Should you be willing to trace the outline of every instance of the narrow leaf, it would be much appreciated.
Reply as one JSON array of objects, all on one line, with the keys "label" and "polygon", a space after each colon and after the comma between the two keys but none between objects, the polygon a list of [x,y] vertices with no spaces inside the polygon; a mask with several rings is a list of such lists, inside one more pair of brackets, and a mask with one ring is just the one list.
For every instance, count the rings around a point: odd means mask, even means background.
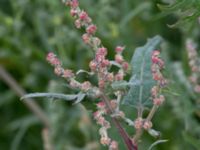
[{"label": "narrow leaf", "polygon": [[53,98],[66,100],[69,101],[75,100],[77,97],[77,95],[70,95],[55,93],[30,93],[32,94],[23,95],[25,96],[21,97],[21,100],[32,98],[43,97]]},{"label": "narrow leaf", "polygon": [[[145,102],[150,98],[150,93],[151,89],[155,83],[155,82],[152,77],[151,68],[151,55],[153,50],[157,49],[160,44],[162,40],[163,39],[159,36],[156,36],[151,39],[148,40],[146,44],[142,47],[136,48],[135,52],[130,63],[132,68],[132,76],[129,82],[133,84],[128,92],[128,93],[124,98],[124,99],[123,103],[128,105],[137,106],[145,105],[149,104]],[[135,83],[139,83],[140,84],[135,84]]]},{"label": "narrow leaf", "polygon": [[86,95],[87,94],[81,92],[77,94],[77,98],[75,102],[73,103],[75,104],[79,103],[83,100]]},{"label": "narrow leaf", "polygon": [[148,132],[150,135],[156,138],[158,138],[162,135],[161,134],[160,132],[153,129],[149,129]]},{"label": "narrow leaf", "polygon": [[152,150],[152,148],[161,143],[167,142],[169,140],[158,140],[152,144],[151,145],[148,149],[148,150]]}]

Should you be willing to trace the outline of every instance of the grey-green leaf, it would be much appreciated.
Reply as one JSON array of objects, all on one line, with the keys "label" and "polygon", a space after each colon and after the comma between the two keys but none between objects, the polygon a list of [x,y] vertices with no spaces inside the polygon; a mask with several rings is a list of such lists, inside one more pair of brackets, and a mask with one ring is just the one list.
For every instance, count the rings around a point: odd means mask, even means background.
[{"label": "grey-green leaf", "polygon": [[87,94],[81,92],[77,94],[77,98],[75,102],[73,103],[75,104],[79,103],[83,100],[86,95]]},{"label": "grey-green leaf", "polygon": [[130,82],[129,80],[129,82],[122,80],[124,81],[116,81],[111,84],[111,87],[115,90],[124,90],[131,87],[132,86],[139,85],[140,84],[138,79],[138,81],[135,80],[134,82]]},{"label": "grey-green leaf", "polygon": [[152,150],[152,148],[161,143],[167,142],[169,140],[158,140],[152,144],[151,145],[148,149],[148,150]]},{"label": "grey-green leaf", "polygon": [[[130,105],[135,107],[143,105],[148,105],[149,103],[148,104],[149,101],[151,88],[155,85],[155,82],[152,77],[151,68],[151,55],[153,51],[154,50],[158,48],[162,40],[163,39],[159,36],[155,36],[147,41],[147,43],[142,47],[136,48],[136,49],[132,58],[131,62],[132,72],[132,76],[129,82],[132,83],[134,83],[131,87],[127,94],[124,98],[123,103],[124,104]],[[135,84],[135,83],[139,83],[140,84]]]},{"label": "grey-green leaf", "polygon": [[22,97],[21,96],[21,100],[32,98],[44,97],[51,98],[62,99],[68,101],[72,101],[77,99],[78,98],[77,95],[73,94],[74,95],[69,95],[57,93],[30,93],[32,94],[27,94]]}]

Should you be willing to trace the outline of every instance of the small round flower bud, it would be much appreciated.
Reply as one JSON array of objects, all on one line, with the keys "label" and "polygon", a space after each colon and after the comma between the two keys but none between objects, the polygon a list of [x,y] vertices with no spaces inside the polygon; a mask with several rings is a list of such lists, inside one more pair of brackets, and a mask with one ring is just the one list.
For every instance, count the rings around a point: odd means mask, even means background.
[{"label": "small round flower bud", "polygon": [[98,47],[101,43],[101,40],[99,38],[95,37],[94,38],[93,36],[92,41],[94,45],[94,46]]},{"label": "small round flower bud", "polygon": [[71,16],[75,17],[73,16],[77,15],[77,10],[75,9],[71,9],[70,12]]},{"label": "small round flower bud", "polygon": [[78,1],[79,0],[72,0],[71,3],[71,7],[73,8],[77,8],[79,4]]},{"label": "small round flower bud", "polygon": [[153,100],[153,104],[159,106],[164,102],[165,98],[163,95],[160,95],[159,98],[154,98]]},{"label": "small round flower bud", "polygon": [[154,73],[153,75],[153,79],[157,81],[161,80],[162,79],[162,75],[159,73]]},{"label": "small round flower bud", "polygon": [[[76,19],[78,20],[75,20],[75,27],[79,29],[80,29],[82,25],[80,19]],[[82,36],[82,38],[83,38],[83,37]]]},{"label": "small round flower bud", "polygon": [[107,49],[104,47],[100,47],[102,48],[98,48],[97,52],[99,55],[106,56],[107,54]]},{"label": "small round flower bud", "polygon": [[118,150],[118,143],[116,141],[113,141],[110,143],[109,150]]},{"label": "small round flower bud", "polygon": [[110,105],[114,111],[117,107],[118,105],[118,104],[116,100],[111,100],[110,103]]},{"label": "small round flower bud", "polygon": [[61,63],[58,58],[53,58],[50,63],[55,66],[57,66],[61,65]]},{"label": "small round flower bud", "polygon": [[101,116],[96,119],[97,120],[97,124],[98,124],[102,126],[103,126],[105,121],[106,121],[104,117]]},{"label": "small round flower bud", "polygon": [[67,69],[63,71],[63,73],[62,77],[66,78],[70,78],[74,77],[74,72],[73,74],[72,70]]},{"label": "small round flower bud", "polygon": [[82,35],[83,42],[87,44],[90,42],[90,35],[86,33]]},{"label": "small round flower bud", "polygon": [[54,72],[57,76],[60,76],[62,74],[63,70],[62,68],[58,66],[59,67],[55,67]]},{"label": "small round flower bud", "polygon": [[73,88],[80,88],[81,85],[79,85],[81,84],[76,81],[72,80],[70,82],[70,86]]},{"label": "small round flower bud", "polygon": [[124,61],[124,60],[121,54],[116,54],[115,57],[115,61],[120,64]]},{"label": "small round flower bud", "polygon": [[135,129],[141,129],[143,126],[143,119],[142,118],[138,118],[134,121],[134,125]]},{"label": "small round flower bud", "polygon": [[109,145],[111,141],[111,139],[107,137],[103,137],[100,139],[100,143],[103,145]]},{"label": "small round flower bud", "polygon": [[125,113],[123,111],[119,111],[118,115],[120,116],[118,117],[124,118],[125,117]]},{"label": "small round flower bud", "polygon": [[151,59],[153,63],[159,64],[158,63],[160,60],[158,57],[152,56],[152,59]]},{"label": "small round flower bud", "polygon": [[108,73],[106,77],[107,81],[112,82],[114,80],[114,76],[113,73]]},{"label": "small round flower bud", "polygon": [[145,121],[143,125],[143,128],[146,130],[148,130],[152,128],[152,122],[150,121]]},{"label": "small round flower bud", "polygon": [[97,63],[93,60],[94,61],[90,61],[89,66],[90,67],[91,71],[96,71],[97,67]]},{"label": "small round flower bud", "polygon": [[159,88],[157,87],[159,86],[153,86],[151,90],[151,95],[154,97],[156,97],[158,93]]},{"label": "small round flower bud", "polygon": [[104,128],[107,129],[111,128],[111,126],[109,122],[107,121],[105,121],[103,125]]},{"label": "small round flower bud", "polygon": [[128,70],[129,66],[130,65],[126,62],[123,62],[122,65],[123,70],[126,71]]},{"label": "small round flower bud", "polygon": [[79,15],[79,18],[84,21],[86,21],[88,19],[88,15],[85,11],[81,11]]},{"label": "small round flower bud", "polygon": [[122,51],[126,48],[123,46],[118,46],[115,48],[115,52],[118,53],[122,53]]},{"label": "small round flower bud", "polygon": [[103,67],[106,67],[110,65],[110,61],[106,59],[103,59],[101,63],[102,68]]},{"label": "small round flower bud", "polygon": [[55,58],[56,55],[54,53],[50,52],[49,52],[46,57],[46,60],[49,62],[51,62],[52,59]]},{"label": "small round flower bud", "polygon": [[89,90],[91,87],[91,83],[88,81],[84,81],[86,82],[83,82],[81,86],[81,90],[85,91],[85,92]]},{"label": "small round flower bud", "polygon": [[105,104],[102,100],[101,102],[99,102],[96,104],[98,109],[104,109],[106,105]]},{"label": "small round flower bud", "polygon": [[115,76],[115,80],[118,81],[119,81],[123,80],[124,76],[124,73],[121,71],[119,71]]},{"label": "small round flower bud", "polygon": [[101,115],[102,115],[100,111],[97,111],[93,113],[93,116],[96,121]]},{"label": "small round flower bud", "polygon": [[89,25],[86,29],[86,32],[89,34],[94,34],[96,32],[97,28],[96,26],[92,24],[93,25]]}]

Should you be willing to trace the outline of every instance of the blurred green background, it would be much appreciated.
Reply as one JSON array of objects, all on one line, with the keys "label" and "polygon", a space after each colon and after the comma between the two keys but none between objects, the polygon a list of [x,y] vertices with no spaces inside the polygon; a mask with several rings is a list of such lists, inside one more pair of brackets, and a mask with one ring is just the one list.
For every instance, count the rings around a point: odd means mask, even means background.
[{"label": "blurred green background", "polygon": [[[72,91],[65,86],[65,81],[55,76],[52,68],[45,60],[46,54],[50,51],[55,52],[62,61],[65,67],[76,70],[83,69],[87,70],[92,54],[88,47],[82,42],[81,37],[83,31],[77,31],[74,26],[72,17],[69,14],[69,9],[64,6],[60,0],[0,0],[0,110],[0,150],[42,150],[44,147],[42,136],[42,131],[45,125],[30,110],[20,99],[21,88],[28,93],[41,92],[60,92],[69,93]],[[166,67],[166,75],[170,82],[170,94],[167,94],[167,101],[159,110],[154,119],[154,128],[162,132],[162,139],[168,139],[168,142],[159,145],[154,148],[156,150],[200,150],[200,112],[199,101],[200,97],[187,89],[185,85],[187,76],[190,74],[185,47],[185,40],[190,37],[198,44],[200,40],[199,24],[197,18],[200,15],[198,11],[196,16],[185,19],[184,17],[188,15],[187,10],[200,10],[200,5],[198,0],[190,1],[190,4],[181,5],[162,11],[158,8],[157,4],[163,4],[174,3],[173,0],[110,0],[84,0],[79,2],[83,9],[87,10],[94,22],[98,27],[98,31],[97,35],[101,38],[103,43],[109,50],[109,57],[113,58],[115,45],[126,45],[125,57],[129,62],[136,47],[144,45],[147,38],[159,34],[166,40],[162,47],[164,56],[167,62]],[[92,111],[95,111],[95,103],[90,100],[83,101],[83,104],[73,105],[70,103],[59,101],[37,100],[37,102],[47,117],[51,126],[51,134],[49,135],[56,150],[101,150],[106,149],[98,143],[98,127],[92,118]],[[144,134],[139,149],[146,150],[156,140],[148,134]],[[134,119],[135,113],[133,108],[128,108],[124,106],[130,118]],[[168,25],[175,23],[178,19],[182,19],[177,28],[170,28]],[[2,77],[3,71],[7,71],[11,76],[7,79]],[[110,130],[111,134],[113,138],[119,137],[115,130]],[[9,85],[8,82],[16,79],[17,85]],[[130,127],[129,130],[132,135],[134,132]],[[81,79],[88,78],[80,76]],[[125,149],[123,146],[119,149]],[[123,142],[118,138],[119,142]]]}]

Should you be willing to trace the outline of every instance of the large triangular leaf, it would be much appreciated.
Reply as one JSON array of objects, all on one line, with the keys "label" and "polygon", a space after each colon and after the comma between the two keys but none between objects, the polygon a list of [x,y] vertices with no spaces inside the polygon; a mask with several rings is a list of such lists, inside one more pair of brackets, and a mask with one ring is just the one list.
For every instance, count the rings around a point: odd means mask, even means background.
[{"label": "large triangular leaf", "polygon": [[[133,83],[127,94],[124,98],[123,103],[126,104],[134,106],[148,105],[147,101],[150,97],[150,92],[152,87],[155,83],[156,82],[152,79],[151,66],[151,57],[152,51],[156,49],[160,44],[162,40],[163,39],[159,36],[156,36],[151,39],[149,39],[145,45],[136,49],[131,61],[132,72],[132,76],[129,82],[132,83]],[[138,84],[134,84],[135,82],[140,83]]]}]

